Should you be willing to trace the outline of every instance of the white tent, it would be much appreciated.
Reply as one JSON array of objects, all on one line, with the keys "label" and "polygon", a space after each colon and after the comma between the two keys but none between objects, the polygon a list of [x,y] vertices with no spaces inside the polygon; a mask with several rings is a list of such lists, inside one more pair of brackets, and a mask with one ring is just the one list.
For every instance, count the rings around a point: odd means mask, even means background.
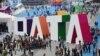
[{"label": "white tent", "polygon": [[3,13],[0,12],[0,23],[4,22],[7,23],[8,29],[9,34],[10,33],[14,31],[14,26],[13,28],[14,24],[14,21],[16,17]]}]

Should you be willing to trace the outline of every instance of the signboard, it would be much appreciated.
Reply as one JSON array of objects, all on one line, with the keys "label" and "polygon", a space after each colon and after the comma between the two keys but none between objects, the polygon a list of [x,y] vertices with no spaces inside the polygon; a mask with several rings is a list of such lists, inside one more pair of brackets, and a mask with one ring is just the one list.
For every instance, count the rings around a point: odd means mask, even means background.
[{"label": "signboard", "polygon": [[[45,35],[45,37],[50,36],[51,40],[55,40],[58,41],[60,39],[67,41],[65,42],[74,43],[78,43],[79,41],[79,40],[83,42],[84,41],[86,41],[88,43],[92,42],[92,40],[90,32],[90,28],[88,23],[88,19],[86,14],[74,14],[72,15],[55,16],[46,16],[48,17],[43,16],[35,17],[32,19],[25,19],[21,21],[23,21],[23,25],[24,31],[23,29],[22,33],[16,30],[15,29],[16,34],[21,33],[19,34],[24,34],[26,33],[30,36],[40,36],[40,38],[43,38]],[[17,26],[16,25],[20,20],[16,22],[15,26]],[[16,28],[19,28],[17,27],[19,26],[15,27]]]}]

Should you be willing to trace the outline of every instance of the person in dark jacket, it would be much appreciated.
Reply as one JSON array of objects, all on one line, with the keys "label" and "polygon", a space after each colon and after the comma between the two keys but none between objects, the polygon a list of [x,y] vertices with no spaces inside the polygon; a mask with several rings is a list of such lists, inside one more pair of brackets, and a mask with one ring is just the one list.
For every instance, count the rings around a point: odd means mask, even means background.
[{"label": "person in dark jacket", "polygon": [[67,52],[69,53],[66,55],[70,56],[70,50],[69,47]]},{"label": "person in dark jacket", "polygon": [[2,54],[2,46],[3,46],[2,42],[0,42],[0,54]]},{"label": "person in dark jacket", "polygon": [[99,54],[99,56],[100,56],[100,48],[98,52]]}]

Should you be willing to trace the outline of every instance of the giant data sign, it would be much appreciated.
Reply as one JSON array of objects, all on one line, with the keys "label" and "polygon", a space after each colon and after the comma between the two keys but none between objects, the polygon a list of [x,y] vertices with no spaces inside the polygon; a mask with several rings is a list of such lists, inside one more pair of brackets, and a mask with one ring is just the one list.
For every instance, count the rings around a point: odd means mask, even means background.
[{"label": "giant data sign", "polygon": [[[90,32],[90,28],[88,23],[88,19],[86,14],[72,14],[74,15],[70,15],[56,16],[46,16],[48,17],[43,16],[35,17],[32,19],[17,20],[15,26],[17,26],[15,30],[16,34],[22,34],[26,33],[31,36],[37,36],[35,37],[40,36],[42,39],[45,35],[45,37],[50,36],[51,40],[55,40],[59,41],[57,40],[62,39],[66,41],[66,42],[73,43],[78,43],[80,39],[83,43],[83,41],[89,42],[87,43],[92,42],[92,40]],[[23,22],[23,24],[20,23]]]}]

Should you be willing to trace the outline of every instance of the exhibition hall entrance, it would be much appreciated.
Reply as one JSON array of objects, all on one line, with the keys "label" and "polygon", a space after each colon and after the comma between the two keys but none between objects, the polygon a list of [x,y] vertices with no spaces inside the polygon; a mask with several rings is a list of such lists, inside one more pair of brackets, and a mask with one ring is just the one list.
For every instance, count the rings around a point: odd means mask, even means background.
[{"label": "exhibition hall entrance", "polygon": [[0,33],[3,33],[8,32],[8,27],[6,22],[2,22],[1,24],[0,22]]}]

